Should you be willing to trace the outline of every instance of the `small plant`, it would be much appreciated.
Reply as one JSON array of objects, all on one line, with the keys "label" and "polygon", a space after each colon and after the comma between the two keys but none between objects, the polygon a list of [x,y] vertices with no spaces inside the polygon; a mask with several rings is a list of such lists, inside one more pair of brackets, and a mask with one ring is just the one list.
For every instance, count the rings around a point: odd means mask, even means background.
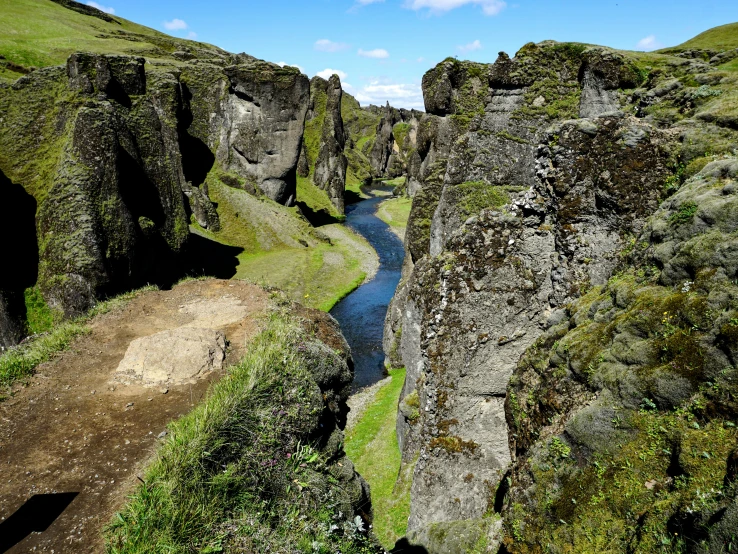
[{"label": "small plant", "polygon": [[698,207],[696,203],[692,201],[689,201],[682,204],[677,211],[670,216],[669,221],[678,225],[687,223],[692,220],[697,211]]},{"label": "small plant", "polygon": [[552,458],[561,460],[569,458],[571,453],[571,449],[560,437],[554,437],[549,446],[549,453]]}]

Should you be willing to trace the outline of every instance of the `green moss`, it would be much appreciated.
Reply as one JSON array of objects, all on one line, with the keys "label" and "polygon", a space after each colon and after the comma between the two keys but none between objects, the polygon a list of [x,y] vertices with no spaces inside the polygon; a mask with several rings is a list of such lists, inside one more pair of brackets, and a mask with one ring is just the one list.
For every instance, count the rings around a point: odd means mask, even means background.
[{"label": "green moss", "polygon": [[670,216],[669,221],[677,225],[688,223],[692,220],[698,209],[698,205],[692,201],[688,201],[679,206],[677,211]]},{"label": "green moss", "polygon": [[462,218],[466,218],[477,213],[483,209],[490,208],[500,208],[510,202],[509,194],[505,191],[504,187],[490,185],[482,181],[473,181],[460,184],[454,187],[454,193],[458,199],[458,205],[461,211]]},{"label": "green moss", "polygon": [[26,310],[26,325],[28,334],[33,335],[47,332],[53,328],[54,324],[60,322],[60,314],[54,314],[45,301],[39,289],[35,287],[26,290],[24,294]]},{"label": "green moss", "polygon": [[[513,113],[514,118],[531,118],[546,117],[550,119],[573,119],[578,117],[581,94],[581,88],[577,82],[565,82],[553,77],[548,77],[536,81],[526,92],[524,98],[524,104]],[[543,98],[544,102],[540,104],[540,98]]]},{"label": "green moss", "polygon": [[521,144],[530,144],[528,141],[520,137],[513,135],[506,130],[502,130],[494,134],[499,138],[515,142]]}]

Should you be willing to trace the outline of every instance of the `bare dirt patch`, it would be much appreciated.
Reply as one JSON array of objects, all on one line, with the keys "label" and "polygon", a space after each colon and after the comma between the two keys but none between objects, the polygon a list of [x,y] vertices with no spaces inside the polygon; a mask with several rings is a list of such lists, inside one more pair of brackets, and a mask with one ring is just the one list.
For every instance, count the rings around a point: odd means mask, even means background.
[{"label": "bare dirt patch", "polygon": [[122,383],[115,373],[131,342],[166,330],[184,327],[209,328],[224,334],[229,344],[224,367],[242,357],[250,339],[258,332],[261,318],[269,306],[268,294],[258,287],[237,281],[210,280],[185,283],[170,291],[148,292],[131,301],[125,308],[95,318],[91,324],[91,333],[77,340],[70,350],[52,362],[42,365],[26,387],[0,406],[0,535],[3,522],[35,495],[54,493],[79,493],[46,531],[29,535],[6,552],[101,552],[103,547],[101,532],[137,481],[146,462],[150,460],[168,423],[187,412],[202,398],[211,382],[220,378],[225,370],[213,370],[192,383],[147,387],[133,380]]}]

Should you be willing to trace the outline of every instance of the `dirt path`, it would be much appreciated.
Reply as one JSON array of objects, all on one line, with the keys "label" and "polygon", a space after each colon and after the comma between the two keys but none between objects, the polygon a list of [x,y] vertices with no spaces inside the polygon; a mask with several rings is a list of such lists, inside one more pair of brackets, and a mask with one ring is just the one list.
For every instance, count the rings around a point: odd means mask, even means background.
[{"label": "dirt path", "polygon": [[[92,332],[75,342],[72,349],[53,362],[41,366],[29,385],[0,406],[0,552],[98,552],[102,550],[101,532],[137,481],[137,476],[151,457],[168,422],[189,411],[202,397],[210,382],[222,376],[223,371],[213,371],[193,384],[148,387],[117,375],[116,371],[132,340],[179,327],[212,329],[223,332],[230,343],[224,366],[241,356],[249,339],[258,331],[260,317],[269,306],[268,295],[260,288],[240,282],[211,280],[183,284],[170,291],[144,293],[121,310],[97,317],[91,324]],[[29,535],[8,549],[8,536],[20,532],[29,521],[37,532],[50,523],[46,531]],[[33,496],[56,493],[79,493],[75,496]],[[72,498],[71,504],[54,520],[56,513]],[[33,501],[16,513],[32,496]]]}]

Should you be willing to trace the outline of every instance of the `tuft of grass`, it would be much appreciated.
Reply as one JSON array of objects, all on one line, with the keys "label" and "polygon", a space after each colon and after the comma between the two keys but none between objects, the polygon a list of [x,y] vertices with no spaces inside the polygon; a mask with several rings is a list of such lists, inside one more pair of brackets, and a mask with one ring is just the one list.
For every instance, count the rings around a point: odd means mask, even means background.
[{"label": "tuft of grass", "polygon": [[510,202],[510,197],[504,187],[490,185],[482,181],[473,181],[460,184],[453,188],[459,199],[459,207],[462,213],[462,217],[468,217],[477,213],[486,208],[500,208]]},{"label": "tuft of grass", "polygon": [[405,368],[389,370],[391,381],[379,390],[372,405],[368,407],[362,417],[347,434],[345,448],[347,454],[352,460],[357,470],[370,484],[375,517],[374,522],[374,532],[386,548],[391,548],[397,540],[405,535],[410,511],[410,489],[412,477],[412,464],[401,469],[401,455],[398,444],[395,427],[398,403],[405,377]]},{"label": "tuft of grass", "polygon": [[375,551],[338,512],[346,494],[329,475],[328,460],[307,440],[320,424],[324,401],[313,377],[315,361],[310,358],[312,344],[299,324],[282,311],[275,311],[265,323],[265,328],[255,339],[242,361],[230,369],[226,377],[213,386],[204,402],[171,426],[171,432],[137,490],[106,530],[107,552],[111,554],[248,551],[253,552],[334,552],[355,553]]},{"label": "tuft of grass", "polygon": [[[144,292],[158,289],[152,286],[148,286],[141,289],[129,292],[99,303],[85,315],[70,321],[60,321],[55,319],[51,321],[51,326],[41,334],[0,355],[0,390],[7,389],[16,383],[31,376],[39,365],[51,360],[58,354],[68,348],[76,338],[90,332],[87,323],[96,316],[104,314],[122,307],[135,297]],[[27,292],[27,304],[30,296],[34,305],[45,304],[37,291],[32,293]],[[37,312],[46,312],[38,307]],[[44,325],[50,321],[43,319]],[[0,401],[4,397],[0,391]]]},{"label": "tuft of grass", "polygon": [[677,225],[688,223],[692,220],[698,209],[698,205],[694,201],[689,201],[682,204],[677,211],[670,216],[669,221]]}]

